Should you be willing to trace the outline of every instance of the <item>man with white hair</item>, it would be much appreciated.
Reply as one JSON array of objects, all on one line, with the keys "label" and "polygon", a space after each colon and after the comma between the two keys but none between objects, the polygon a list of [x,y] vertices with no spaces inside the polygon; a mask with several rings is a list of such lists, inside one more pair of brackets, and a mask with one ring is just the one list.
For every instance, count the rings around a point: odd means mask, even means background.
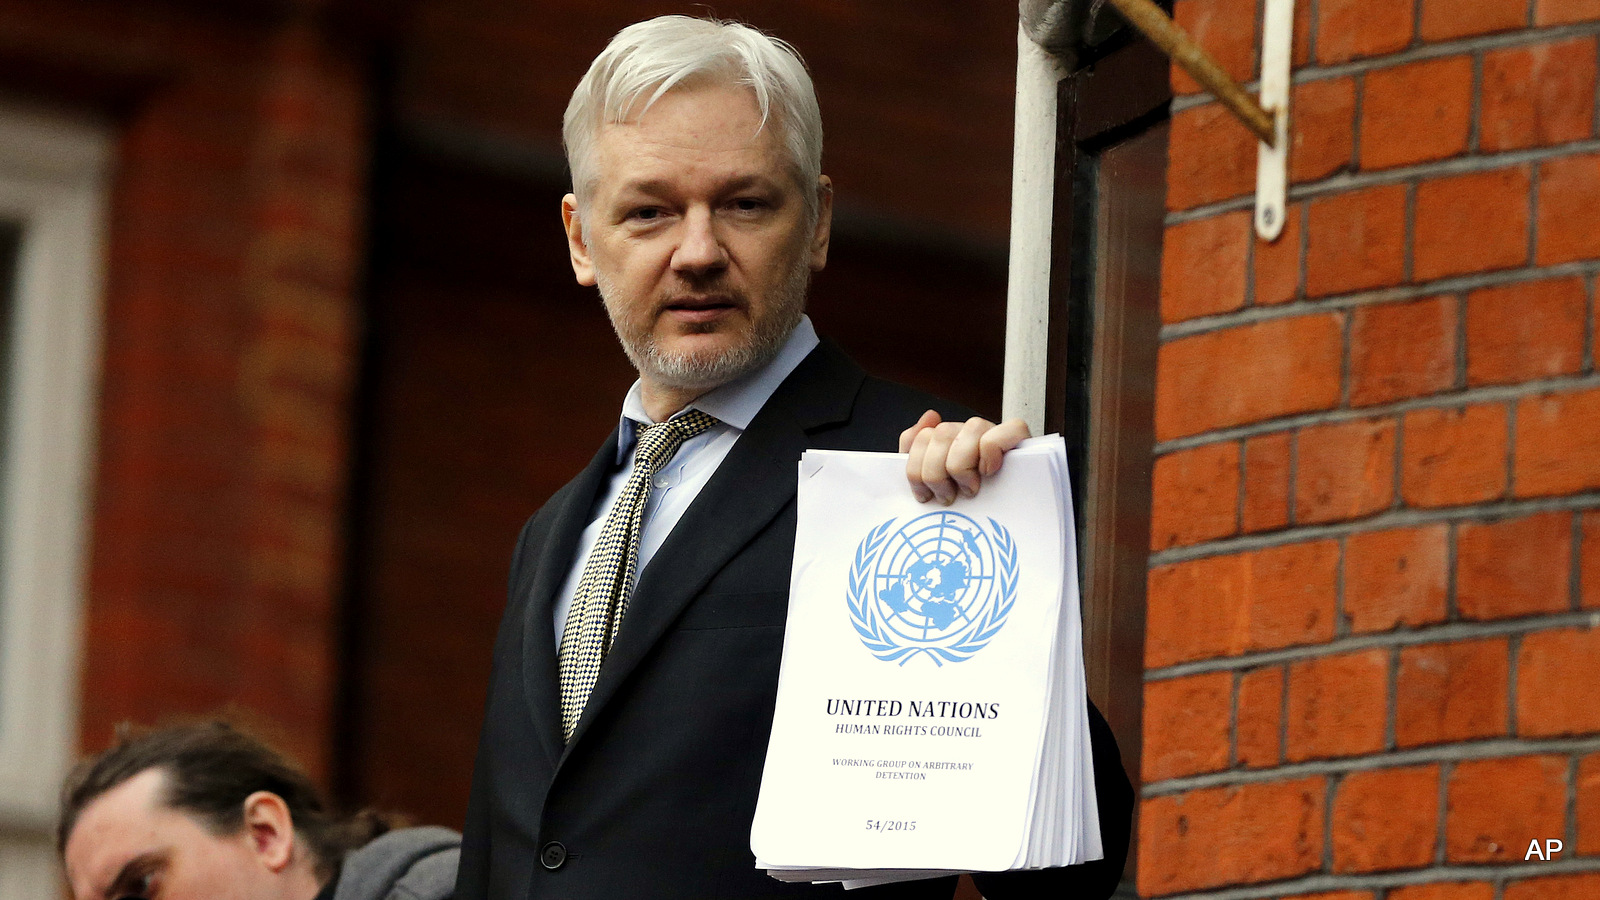
[{"label": "man with white hair", "polygon": [[[832,186],[821,172],[822,123],[811,81],[794,48],[743,25],[669,15],[625,28],[600,54],[575,90],[562,127],[574,188],[561,203],[573,270],[580,284],[594,285],[639,379],[624,399],[620,424],[587,467],[529,520],[516,547],[474,776],[457,895],[462,900],[543,898],[748,897],[837,895],[839,887],[779,884],[754,867],[749,834],[772,719],[795,534],[796,462],[807,447],[909,452],[908,481],[919,499],[945,502],[974,493],[1028,431],[1020,421],[996,425],[917,391],[867,376],[833,345],[819,340],[803,311],[809,276],[827,262]],[[1109,896],[1125,860],[1132,796],[1109,730],[1090,708],[1107,860],[1067,869],[979,877],[988,896]],[[863,890],[864,897],[950,898],[953,878]]]}]

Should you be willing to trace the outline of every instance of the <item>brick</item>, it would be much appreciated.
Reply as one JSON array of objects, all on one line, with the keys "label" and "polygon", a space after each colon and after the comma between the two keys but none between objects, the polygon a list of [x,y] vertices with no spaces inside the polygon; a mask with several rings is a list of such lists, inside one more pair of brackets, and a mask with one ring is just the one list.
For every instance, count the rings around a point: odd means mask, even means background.
[{"label": "brick", "polygon": [[1399,284],[1404,278],[1406,230],[1406,188],[1402,185],[1389,185],[1354,191],[1312,201],[1309,205],[1305,284],[1306,294],[1314,297],[1369,289]]},{"label": "brick", "polygon": [[1480,151],[1494,152],[1563,143],[1586,138],[1592,134],[1596,91],[1596,41],[1591,37],[1492,51],[1484,54],[1480,120]]},{"label": "brick", "polygon": [[1523,639],[1518,656],[1517,711],[1518,736],[1551,736],[1600,732],[1600,683],[1594,675],[1600,671],[1600,629],[1563,629],[1531,633]]},{"label": "brick", "polygon": [[1282,706],[1284,670],[1280,665],[1247,671],[1240,676],[1237,696],[1234,758],[1238,764],[1253,768],[1277,766],[1282,760]]},{"label": "brick", "polygon": [[1247,532],[1266,530],[1282,527],[1288,524],[1290,489],[1290,453],[1291,435],[1287,431],[1250,437],[1244,442],[1245,470],[1244,498],[1242,514],[1242,529]]},{"label": "brick", "polygon": [[1206,789],[1148,799],[1142,804],[1140,820],[1138,889],[1141,896],[1154,896],[1221,886],[1270,881],[1304,874],[1321,868],[1326,781],[1320,777],[1295,780]]},{"label": "brick", "polygon": [[1435,507],[1473,503],[1504,496],[1507,485],[1507,456],[1510,437],[1507,406],[1495,402],[1458,408],[1422,409],[1404,414],[1400,493],[1407,506]]},{"label": "brick", "polygon": [[1159,351],[1156,414],[1156,436],[1162,440],[1334,406],[1339,402],[1342,361],[1342,314],[1330,313],[1273,320],[1182,338],[1164,344]]},{"label": "brick", "polygon": [[1312,4],[1295,3],[1294,12],[1294,28],[1292,62],[1293,68],[1298,69],[1306,67],[1311,63],[1313,56],[1311,44],[1312,22]]},{"label": "brick", "polygon": [[1541,266],[1588,259],[1600,259],[1600,229],[1593,226],[1594,211],[1600,208],[1600,153],[1548,160],[1540,166],[1536,260]]},{"label": "brick", "polygon": [[1577,841],[1573,851],[1579,854],[1590,856],[1600,854],[1600,753],[1595,753],[1581,758],[1576,772],[1575,789],[1575,809],[1577,829]]},{"label": "brick", "polygon": [[1257,242],[1254,251],[1254,303],[1259,306],[1284,303],[1297,299],[1301,290],[1304,204],[1294,203],[1286,207],[1286,220],[1279,238],[1272,242]]},{"label": "brick", "polygon": [[1581,514],[1580,575],[1580,607],[1588,609],[1600,608],[1600,512],[1591,511]]},{"label": "brick", "polygon": [[1232,672],[1218,672],[1149,683],[1145,686],[1142,775],[1146,783],[1224,769],[1229,765],[1229,735],[1233,685]]},{"label": "brick", "polygon": [[1396,689],[1396,744],[1402,748],[1504,735],[1508,725],[1509,644],[1505,638],[1402,647]]},{"label": "brick", "polygon": [[[1600,873],[1589,873],[1549,876],[1529,879],[1508,884],[1503,895],[1503,900],[1592,900],[1600,895]],[[1522,852],[1526,853],[1526,843]]]},{"label": "brick", "polygon": [[1152,568],[1148,577],[1147,632],[1145,658],[1147,668],[1157,668],[1191,660],[1241,653],[1245,641],[1238,631],[1248,587],[1248,573],[1239,556],[1217,556]]},{"label": "brick", "polygon": [[1352,772],[1339,783],[1332,802],[1331,844],[1334,873],[1360,873],[1422,867],[1433,861],[1437,837],[1440,769],[1437,765]]},{"label": "brick", "polygon": [[1258,141],[1254,135],[1238,123],[1220,103],[1212,102],[1180,112],[1173,116],[1169,141],[1168,209],[1181,210],[1254,192]]},{"label": "brick", "polygon": [[1414,5],[1386,0],[1321,0],[1317,5],[1317,57],[1320,62],[1329,64],[1394,52],[1403,49],[1411,43],[1414,29]]},{"label": "brick", "polygon": [[1354,145],[1355,84],[1354,78],[1332,78],[1294,85],[1290,102],[1293,111],[1290,159],[1290,179],[1293,184],[1315,181],[1350,169]]},{"label": "brick", "polygon": [[1600,432],[1600,389],[1524,397],[1517,403],[1514,467],[1514,488],[1517,496],[1565,494],[1600,488],[1600,442],[1593,437]]},{"label": "brick", "polygon": [[1417,189],[1414,244],[1414,279],[1418,281],[1513,267],[1527,262],[1528,250],[1530,171],[1525,165],[1448,177],[1423,182]]},{"label": "brick", "polygon": [[1458,610],[1462,618],[1484,620],[1564,611],[1570,608],[1569,588],[1571,556],[1571,513],[1555,512],[1485,523],[1463,523],[1457,531],[1456,597]]},{"label": "brick", "polygon": [[1457,338],[1457,301],[1451,297],[1433,297],[1410,302],[1380,304],[1358,307],[1352,313],[1350,341],[1350,402],[1352,406],[1372,405],[1439,392],[1455,385]]},{"label": "brick", "polygon": [[1467,377],[1469,385],[1512,383],[1577,372],[1582,370],[1587,312],[1587,288],[1581,277],[1516,283],[1482,289],[1468,295],[1466,313]]},{"label": "brick", "polygon": [[1343,610],[1353,633],[1386,632],[1400,626],[1413,627],[1444,621],[1447,615],[1448,561],[1448,530],[1443,524],[1415,528],[1355,533],[1346,538],[1343,575],[1344,591]]},{"label": "brick", "polygon": [[1336,541],[1317,541],[1177,563],[1152,569],[1149,578],[1146,653],[1146,668],[1157,668],[1192,660],[1327,641],[1332,638],[1338,547]]},{"label": "brick", "polygon": [[1565,835],[1567,757],[1550,755],[1459,762],[1450,776],[1447,791],[1446,834],[1446,855],[1449,862],[1521,862],[1531,836]]},{"label": "brick", "polygon": [[1296,523],[1313,523],[1348,520],[1366,516],[1390,506],[1394,498],[1395,422],[1390,419],[1370,419],[1302,428],[1298,433],[1295,497]]},{"label": "brick", "polygon": [[1155,460],[1152,484],[1151,549],[1156,551],[1207,541],[1232,534],[1237,530],[1240,444],[1232,441],[1202,446],[1165,455]]},{"label": "brick", "polygon": [[1375,896],[1371,891],[1364,891],[1340,890],[1329,892],[1320,892],[1312,894],[1301,894],[1290,896],[1286,895],[1280,900],[1374,900]]},{"label": "brick", "polygon": [[[1254,0],[1178,0],[1171,9],[1174,20],[1236,81],[1243,83],[1254,79],[1256,74],[1255,50],[1259,45],[1257,8]],[[1173,65],[1171,79],[1174,94],[1190,94],[1203,90],[1181,67]]]},{"label": "brick", "polygon": [[1447,158],[1467,150],[1472,115],[1473,59],[1464,55],[1424,61],[1372,71],[1365,78],[1362,106],[1360,166],[1367,171]]},{"label": "brick", "polygon": [[1402,886],[1391,889],[1388,894],[1386,900],[1494,900],[1494,884],[1486,882],[1437,882],[1427,884]]},{"label": "brick", "polygon": [[1502,31],[1521,29],[1527,25],[1527,11],[1525,5],[1503,0],[1423,0],[1419,32],[1424,41],[1434,42]]},{"label": "brick", "polygon": [[1292,762],[1376,752],[1384,748],[1388,700],[1389,651],[1383,648],[1294,662],[1288,668],[1288,724],[1286,758]]},{"label": "brick", "polygon": [[1535,24],[1541,26],[1590,22],[1600,20],[1600,0],[1535,0]]},{"label": "brick", "polygon": [[1162,262],[1162,320],[1169,323],[1238,309],[1244,302],[1247,252],[1253,235],[1250,213],[1242,211],[1170,226],[1166,231]]}]

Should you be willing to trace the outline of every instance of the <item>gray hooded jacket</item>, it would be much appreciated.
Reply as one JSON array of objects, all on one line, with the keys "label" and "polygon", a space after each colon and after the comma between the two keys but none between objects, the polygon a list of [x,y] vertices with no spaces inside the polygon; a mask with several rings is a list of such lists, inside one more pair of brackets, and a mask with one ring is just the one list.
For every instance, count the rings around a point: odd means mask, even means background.
[{"label": "gray hooded jacket", "polygon": [[384,834],[348,856],[343,864],[332,896],[334,900],[449,900],[454,892],[459,856],[460,835],[450,829],[429,826],[403,829]]}]

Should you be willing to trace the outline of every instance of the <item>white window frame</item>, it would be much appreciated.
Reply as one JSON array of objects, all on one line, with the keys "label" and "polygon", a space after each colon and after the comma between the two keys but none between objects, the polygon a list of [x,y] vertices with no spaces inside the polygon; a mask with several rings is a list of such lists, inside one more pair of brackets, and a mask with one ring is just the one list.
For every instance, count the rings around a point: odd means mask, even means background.
[{"label": "white window frame", "polygon": [[76,755],[82,638],[100,363],[106,195],[115,142],[111,130],[86,120],[0,105],[0,218],[22,223],[13,295],[9,371],[0,498],[0,900],[59,896],[59,883],[51,838],[61,782]]}]

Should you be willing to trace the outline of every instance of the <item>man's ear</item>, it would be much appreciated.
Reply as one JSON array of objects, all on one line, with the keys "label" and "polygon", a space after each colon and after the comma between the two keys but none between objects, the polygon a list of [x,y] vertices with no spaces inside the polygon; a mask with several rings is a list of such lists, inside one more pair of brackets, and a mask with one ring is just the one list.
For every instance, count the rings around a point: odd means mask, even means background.
[{"label": "man's ear", "polygon": [[818,215],[809,250],[809,264],[812,271],[821,271],[826,265],[831,233],[831,214],[833,195],[831,180],[827,176],[821,175],[816,186]]},{"label": "man's ear", "polygon": [[243,809],[243,825],[253,850],[263,866],[275,873],[282,873],[294,859],[295,834],[292,816],[284,800],[276,794],[268,791],[258,791],[245,798]]},{"label": "man's ear", "polygon": [[571,263],[578,283],[585,286],[594,286],[596,282],[592,260],[584,237],[582,221],[575,194],[569,193],[562,198],[562,219],[567,238]]}]

